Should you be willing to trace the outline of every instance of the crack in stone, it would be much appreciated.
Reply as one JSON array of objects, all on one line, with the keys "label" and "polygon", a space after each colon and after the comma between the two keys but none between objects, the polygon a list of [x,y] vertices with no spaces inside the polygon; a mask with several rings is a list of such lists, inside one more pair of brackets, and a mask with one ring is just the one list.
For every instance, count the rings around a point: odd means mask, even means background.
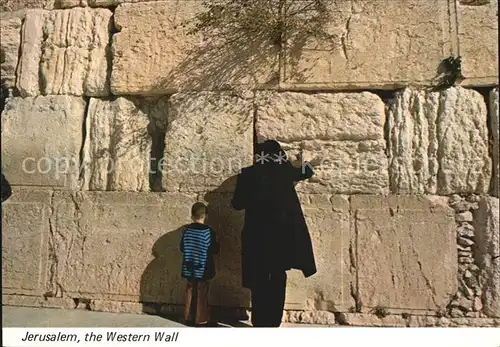
[{"label": "crack in stone", "polygon": [[348,19],[346,23],[345,30],[342,35],[341,37],[341,41],[343,53],[346,60],[349,60],[349,57],[347,47],[347,43],[346,41],[348,40],[350,31],[350,23],[352,18],[352,14]]},{"label": "crack in stone", "polygon": [[54,224],[55,212],[54,201],[56,192],[52,191],[50,202],[50,206],[51,214],[49,218],[49,231],[50,235],[49,240],[49,258],[52,262],[50,269],[50,276],[49,280],[50,286],[50,291],[45,295],[48,296],[53,297],[57,296],[57,288],[56,281],[58,262],[59,260],[57,255],[55,238],[56,228]]},{"label": "crack in stone", "polygon": [[414,246],[413,238],[410,232],[411,244],[412,252],[416,258],[419,269],[426,284],[426,285],[431,292],[432,294],[432,300],[436,308],[440,307],[436,301],[435,297],[436,295],[435,289],[432,285],[431,282],[428,278],[423,270],[422,264],[419,258],[418,252],[416,250]]}]

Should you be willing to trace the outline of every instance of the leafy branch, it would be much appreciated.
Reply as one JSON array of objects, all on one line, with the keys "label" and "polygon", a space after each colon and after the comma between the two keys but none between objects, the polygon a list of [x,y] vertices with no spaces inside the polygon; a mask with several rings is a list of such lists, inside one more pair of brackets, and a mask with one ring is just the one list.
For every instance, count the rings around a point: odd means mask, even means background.
[{"label": "leafy branch", "polygon": [[280,48],[289,40],[307,37],[314,37],[318,39],[329,37],[329,35],[325,30],[329,15],[329,5],[333,0],[212,0],[203,2],[205,10],[195,16],[193,26],[188,34],[202,34],[206,37],[215,38],[230,42],[242,35],[251,40],[265,40]]}]

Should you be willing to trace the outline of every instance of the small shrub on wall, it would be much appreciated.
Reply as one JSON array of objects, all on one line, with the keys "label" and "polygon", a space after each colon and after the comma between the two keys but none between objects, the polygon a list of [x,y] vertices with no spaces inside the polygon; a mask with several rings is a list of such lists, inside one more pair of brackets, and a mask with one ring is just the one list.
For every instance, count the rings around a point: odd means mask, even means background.
[{"label": "small shrub on wall", "polygon": [[322,38],[327,37],[328,33],[324,30],[329,17],[329,5],[333,0],[213,0],[203,2],[206,10],[196,16],[194,26],[190,33],[202,33],[210,37],[216,37],[226,40],[234,40],[243,37],[251,39],[263,39],[280,48],[288,40],[302,40],[309,37]]}]

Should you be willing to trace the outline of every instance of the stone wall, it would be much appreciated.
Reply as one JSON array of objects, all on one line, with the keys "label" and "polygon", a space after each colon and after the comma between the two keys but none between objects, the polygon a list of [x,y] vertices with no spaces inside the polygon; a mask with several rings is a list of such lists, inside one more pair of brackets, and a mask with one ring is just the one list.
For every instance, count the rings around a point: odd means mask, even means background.
[{"label": "stone wall", "polygon": [[[279,141],[293,161],[304,148],[311,152],[317,175],[296,185],[313,241],[319,273],[307,280],[297,271],[290,271],[284,320],[292,322],[370,326],[498,326],[500,322],[500,288],[498,198],[498,46],[497,1],[419,0],[404,2],[332,1],[328,42],[308,42],[298,53],[289,47],[251,46],[240,52],[208,50],[203,37],[188,35],[184,24],[201,9],[201,1],[83,0],[1,1],[2,171],[13,188],[13,196],[2,205],[2,247],[3,304],[90,309],[98,311],[176,313],[183,307],[184,284],[180,277],[180,227],[189,221],[189,208],[194,201],[206,201],[210,207],[209,223],[216,229],[221,245],[210,301],[218,314],[248,315],[250,294],[240,286],[240,238],[244,215],[229,206],[239,168],[252,164],[254,143],[271,138]],[[431,89],[443,58],[461,55],[464,78],[460,85],[441,90]]]}]

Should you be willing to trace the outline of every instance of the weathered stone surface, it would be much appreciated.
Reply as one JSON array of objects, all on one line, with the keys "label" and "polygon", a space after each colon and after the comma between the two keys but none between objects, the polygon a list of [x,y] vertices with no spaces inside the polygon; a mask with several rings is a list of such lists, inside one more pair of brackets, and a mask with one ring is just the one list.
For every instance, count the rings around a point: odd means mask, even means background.
[{"label": "weathered stone surface", "polygon": [[469,211],[465,211],[467,212],[464,212],[456,214],[455,219],[456,221],[460,223],[461,222],[471,222],[473,219],[472,213]]},{"label": "weathered stone surface", "polygon": [[[190,22],[202,7],[202,1],[167,1],[120,5],[115,12],[115,25],[120,32],[113,36],[113,67],[111,89],[113,94],[168,94],[180,91],[219,89],[227,89],[228,85],[236,86],[241,85],[249,86],[265,84],[275,79],[278,73],[278,52],[274,49],[254,44],[248,39],[225,44],[199,35],[187,35],[191,27]],[[142,69],[136,69],[139,63]],[[160,29],[157,23],[161,23]]]},{"label": "weathered stone surface", "polygon": [[112,12],[106,9],[73,8],[75,9],[51,11],[37,10],[27,11],[22,40],[22,55],[19,68],[17,86],[22,96],[33,96],[43,94],[60,94],[98,96],[104,96],[109,94],[109,43],[112,21]]},{"label": "weathered stone surface", "polygon": [[302,182],[297,185],[297,190],[303,192],[323,193],[327,192],[343,194],[366,193],[388,193],[388,183],[387,160],[385,153],[385,142],[383,138],[383,130],[385,117],[384,104],[378,96],[370,93],[348,94],[343,93],[333,94],[318,94],[259,92],[256,97],[257,113],[256,129],[258,140],[275,139],[281,143],[289,158],[293,159],[299,154],[301,147],[309,150],[312,154],[315,164],[315,176],[307,182]]},{"label": "weathered stone surface", "polygon": [[78,187],[79,169],[79,155],[82,142],[82,127],[86,104],[83,98],[67,96],[37,96],[39,97],[17,98],[10,98],[2,115],[2,170],[11,185],[69,187],[74,188]]},{"label": "weathered stone surface", "polygon": [[340,313],[338,317],[339,317],[339,323],[342,325],[356,326],[363,327],[406,327],[407,325],[406,320],[400,316],[390,315],[380,318],[375,315],[371,314],[355,313]]},{"label": "weathered stone surface", "polygon": [[499,104],[499,89],[498,87],[490,92],[490,113],[489,111],[490,119],[490,126],[493,143],[492,149],[493,171],[491,186],[491,194],[497,197],[499,197],[500,190],[499,186],[500,180],[500,160],[499,156],[500,151],[499,130],[500,125],[499,118],[499,113],[500,109]]},{"label": "weathered stone surface", "polygon": [[[88,5],[89,1],[87,0],[55,0],[55,7],[58,8],[71,8],[81,6],[79,7],[84,7]],[[89,0],[91,1],[93,0]]]},{"label": "weathered stone surface", "polygon": [[159,1],[165,1],[163,0],[55,0],[56,2],[55,4],[56,8],[69,8],[79,6],[83,7],[87,6],[98,7],[114,7],[124,3],[152,2]]},{"label": "weathered stone surface", "polygon": [[463,237],[459,237],[457,241],[458,241],[459,245],[466,247],[474,245],[474,241],[471,240]]},{"label": "weathered stone surface", "polygon": [[429,316],[410,316],[408,322],[408,327],[431,327],[438,326],[438,321],[439,323],[440,319],[435,317]]},{"label": "weathered stone surface", "polygon": [[[166,191],[195,191],[199,192],[217,189],[227,179],[236,175],[241,168],[252,164],[253,150],[253,111],[251,93],[245,94],[203,92],[201,93],[181,93],[171,96],[168,118],[168,125],[165,138],[165,152],[163,170],[163,183]],[[228,190],[232,189],[231,185],[227,185]]]},{"label": "weathered stone surface", "polygon": [[21,38],[21,31],[22,19],[18,17],[16,17],[6,20],[2,19],[0,22],[0,57],[1,55],[0,67],[1,85],[10,88],[15,87],[16,76],[16,72],[18,61]]},{"label": "weathered stone surface", "polygon": [[483,96],[475,91],[457,87],[438,93],[407,89],[400,93],[389,109],[390,145],[389,149],[390,157],[390,170],[391,191],[395,193],[416,194],[433,194],[446,195],[454,193],[488,193],[491,174],[491,160],[488,154],[487,112]]},{"label": "weathered stone surface", "polygon": [[35,307],[52,308],[56,308],[71,309],[75,308],[75,304],[72,298],[53,298],[37,296],[19,295],[8,295],[2,294],[2,305],[7,306]]},{"label": "weathered stone surface", "polygon": [[45,291],[45,280],[47,272],[49,226],[51,195],[50,191],[15,190],[9,200],[2,202],[2,294],[28,294],[43,295]]},{"label": "weathered stone surface", "polygon": [[[409,81],[416,84],[429,83],[435,76],[439,62],[453,53],[455,49],[450,31],[452,18],[449,14],[449,2],[437,0],[422,1],[416,0],[386,2],[357,0],[353,1],[332,1],[331,6],[330,23],[327,30],[331,37],[323,43],[311,38],[302,51],[291,42],[288,46],[281,75],[283,82],[280,87],[287,88],[329,89],[393,88],[398,86],[407,85]],[[420,18],[427,18],[424,23]]]},{"label": "weathered stone surface", "polygon": [[327,311],[285,311],[283,315],[282,322],[285,323],[302,324],[315,325],[319,325],[332,326],[337,325],[336,322],[335,314],[331,312]]},{"label": "weathered stone surface", "polygon": [[196,197],[187,195],[113,192],[88,192],[84,193],[56,192],[53,205],[54,213],[51,223],[50,245],[52,252],[52,260],[50,286],[54,296],[82,297],[87,299],[159,302],[182,304],[184,297],[184,283],[180,278],[181,256],[179,249],[181,233],[180,227],[189,221],[190,206],[196,201]]},{"label": "weathered stone surface", "polygon": [[363,312],[369,312],[377,307],[383,307],[390,312],[408,312],[437,311],[444,309],[457,288],[457,256],[454,211],[447,206],[445,198],[425,196],[412,197],[398,196],[379,197],[375,196],[351,196],[351,214],[354,218],[353,225],[357,234],[356,252],[357,262],[358,294]]},{"label": "weathered stone surface", "polygon": [[476,262],[481,267],[481,281],[483,293],[483,301],[484,305],[483,312],[489,316],[499,318],[500,316],[500,257],[500,243],[499,220],[499,199],[491,197],[483,197],[480,202],[480,206],[475,215],[476,244],[477,248]]},{"label": "weathered stone surface", "polygon": [[[464,237],[473,238],[474,236],[474,230],[473,226],[468,223],[463,223],[458,229],[458,234],[459,236]],[[462,250],[464,250],[463,248]]]},{"label": "weathered stone surface", "polygon": [[457,5],[458,36],[460,55],[462,58],[462,72],[467,79],[461,84],[470,85],[498,85],[498,63],[498,0],[492,0],[482,5],[470,6],[472,4],[462,3]]},{"label": "weathered stone surface", "polygon": [[90,190],[135,191],[150,191],[150,161],[159,164],[159,158],[153,161],[151,157],[152,141],[152,134],[156,127],[156,120],[162,128],[166,120],[167,104],[165,98],[153,103],[123,98],[118,98],[112,101],[96,99],[91,99],[88,110],[86,149],[86,187]]},{"label": "weathered stone surface", "polygon": [[[15,11],[27,8],[34,8],[53,9],[55,0],[2,0],[0,3],[0,12]],[[3,12],[2,15],[3,17]]]},{"label": "weathered stone surface", "polygon": [[90,306],[89,308],[93,311],[107,312],[124,313],[143,313],[143,306],[141,303],[137,302],[113,301],[105,300],[91,300]]},{"label": "weathered stone surface", "polygon": [[349,251],[351,244],[354,240],[350,233],[349,202],[347,196],[329,195],[318,195],[300,194],[300,199],[311,237],[313,245],[318,272],[310,278],[305,279],[301,271],[289,271],[288,276],[286,309],[291,309],[332,311],[330,312],[345,311],[355,306],[354,300],[351,294],[351,282],[354,281],[354,277]]}]

